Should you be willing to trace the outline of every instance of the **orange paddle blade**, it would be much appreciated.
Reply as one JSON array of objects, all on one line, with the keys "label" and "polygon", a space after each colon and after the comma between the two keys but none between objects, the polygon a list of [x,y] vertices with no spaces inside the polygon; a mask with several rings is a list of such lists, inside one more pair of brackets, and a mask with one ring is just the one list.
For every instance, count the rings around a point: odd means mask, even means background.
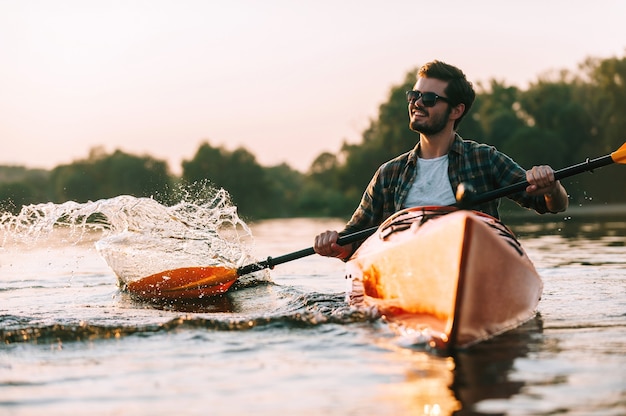
[{"label": "orange paddle blade", "polygon": [[154,274],[126,284],[126,289],[134,296],[146,299],[182,299],[201,298],[225,293],[238,278],[237,269],[218,266],[209,267],[193,267],[173,269]]},{"label": "orange paddle blade", "polygon": [[611,157],[614,162],[617,163],[622,164],[626,164],[626,141],[620,148],[615,151],[611,153]]}]

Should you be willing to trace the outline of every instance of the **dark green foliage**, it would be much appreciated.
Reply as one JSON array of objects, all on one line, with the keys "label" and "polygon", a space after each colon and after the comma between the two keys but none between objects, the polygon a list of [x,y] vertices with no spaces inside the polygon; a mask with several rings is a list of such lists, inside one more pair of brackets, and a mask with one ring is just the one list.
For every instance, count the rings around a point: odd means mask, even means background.
[{"label": "dark green foliage", "polygon": [[4,211],[8,211],[14,214],[18,213],[23,205],[27,205],[36,201],[36,191],[27,182],[13,182],[11,183],[0,183],[0,198],[1,204],[0,209]]},{"label": "dark green foliage", "polygon": [[[493,145],[513,158],[526,168],[539,164],[548,164],[557,169],[610,153],[620,147],[626,138],[626,59],[616,57],[607,59],[589,58],[580,65],[579,72],[561,71],[554,78],[540,77],[525,90],[491,79],[486,85],[476,84],[477,98],[470,112],[459,125],[459,133],[465,138]],[[243,218],[254,218],[306,216],[327,216],[348,217],[356,207],[367,184],[375,171],[382,163],[413,148],[419,136],[409,130],[405,91],[414,85],[416,70],[410,70],[401,83],[391,88],[388,100],[380,105],[378,115],[363,132],[362,143],[343,145],[339,154],[324,152],[317,157],[306,174],[293,170],[286,164],[270,167],[259,166],[253,154],[243,148],[230,151],[203,143],[191,160],[183,162],[182,182],[190,186],[226,188]],[[56,167],[50,172],[11,166],[0,167],[0,204],[3,209],[16,211],[24,204],[49,201],[62,202],[67,200],[86,201],[126,194],[137,196],[152,196],[162,202],[175,202],[169,190],[178,179],[168,174],[166,163],[147,156],[139,157],[117,151],[109,155],[95,148],[87,159]],[[594,174],[581,174],[563,181],[574,204],[625,202],[626,167],[605,167]]]},{"label": "dark green foliage", "polygon": [[272,206],[271,212],[266,216],[276,218],[282,218],[295,216],[301,214],[297,209],[299,200],[302,194],[305,180],[305,175],[293,169],[286,164],[283,164],[272,167],[264,168],[267,182],[271,184],[270,189],[271,194],[266,195]]},{"label": "dark green foliage", "polygon": [[71,164],[58,166],[51,171],[49,182],[53,193],[52,200],[56,202],[63,202],[69,200],[74,200],[78,202],[109,198],[124,194],[139,197],[152,197],[163,202],[167,201],[172,180],[167,170],[167,164],[163,161],[156,160],[148,156],[142,157],[130,155],[117,150],[113,154],[109,155],[93,152],[87,160],[78,161]]},{"label": "dark green foliage", "polygon": [[280,200],[276,200],[274,191],[268,178],[266,170],[258,164],[254,156],[245,149],[240,148],[230,152],[222,148],[214,148],[207,143],[203,143],[192,160],[183,162],[183,180],[188,183],[192,183],[208,179],[214,186],[223,188],[229,192],[233,202],[238,208],[241,215],[253,218],[272,216],[272,211],[280,212]]}]

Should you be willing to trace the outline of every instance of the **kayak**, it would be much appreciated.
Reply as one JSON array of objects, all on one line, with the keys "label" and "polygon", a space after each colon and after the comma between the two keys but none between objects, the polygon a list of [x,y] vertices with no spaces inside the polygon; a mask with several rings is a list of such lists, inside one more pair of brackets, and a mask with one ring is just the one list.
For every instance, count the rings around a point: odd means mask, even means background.
[{"label": "kayak", "polygon": [[543,283],[533,264],[512,232],[497,219],[479,212],[446,207],[416,207],[400,211],[385,221],[356,251],[346,265],[346,277],[352,280],[349,296],[352,303],[376,307],[384,318],[403,334],[427,334],[428,344],[437,349],[465,348],[516,327],[534,317],[543,289]]}]

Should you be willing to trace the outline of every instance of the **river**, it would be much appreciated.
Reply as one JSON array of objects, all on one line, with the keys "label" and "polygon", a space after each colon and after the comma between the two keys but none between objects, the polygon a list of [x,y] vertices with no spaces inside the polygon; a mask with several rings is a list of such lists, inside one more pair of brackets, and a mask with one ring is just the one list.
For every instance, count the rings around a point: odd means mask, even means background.
[{"label": "river", "polygon": [[[344,263],[314,255],[280,265],[260,279],[235,287],[217,303],[153,305],[134,300],[118,288],[116,276],[94,244],[103,239],[103,230],[87,230],[78,237],[64,229],[56,229],[41,237],[13,243],[5,238],[0,257],[0,415],[50,414],[135,415],[203,414],[222,415],[452,415],[495,414],[504,415],[626,415],[626,210],[612,208],[592,215],[576,209],[562,215],[511,218],[510,223],[545,282],[536,318],[516,329],[462,351],[443,355],[404,343],[371,311],[356,309],[345,303]],[[283,219],[248,223],[251,234],[250,256],[261,259],[310,247],[317,232],[343,226],[339,219]],[[32,224],[11,232],[32,235]]]}]

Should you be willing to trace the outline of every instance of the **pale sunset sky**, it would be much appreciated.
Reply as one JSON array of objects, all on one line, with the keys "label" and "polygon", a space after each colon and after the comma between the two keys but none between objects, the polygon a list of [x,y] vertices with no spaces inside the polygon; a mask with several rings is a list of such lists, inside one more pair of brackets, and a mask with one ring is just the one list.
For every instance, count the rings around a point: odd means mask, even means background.
[{"label": "pale sunset sky", "polygon": [[408,71],[435,58],[460,67],[474,83],[494,78],[523,88],[547,72],[564,69],[574,71],[586,57],[623,57],[626,53],[626,1],[528,0],[524,1],[320,0],[0,0],[0,164],[47,168],[87,157],[90,149],[97,146],[167,160],[172,173],[179,174],[181,160],[192,158],[202,141],[231,150],[243,146],[255,155],[261,165],[270,166],[284,162],[304,172],[322,151],[337,152],[343,142],[358,143],[362,133],[387,97],[391,87],[401,82]]}]

